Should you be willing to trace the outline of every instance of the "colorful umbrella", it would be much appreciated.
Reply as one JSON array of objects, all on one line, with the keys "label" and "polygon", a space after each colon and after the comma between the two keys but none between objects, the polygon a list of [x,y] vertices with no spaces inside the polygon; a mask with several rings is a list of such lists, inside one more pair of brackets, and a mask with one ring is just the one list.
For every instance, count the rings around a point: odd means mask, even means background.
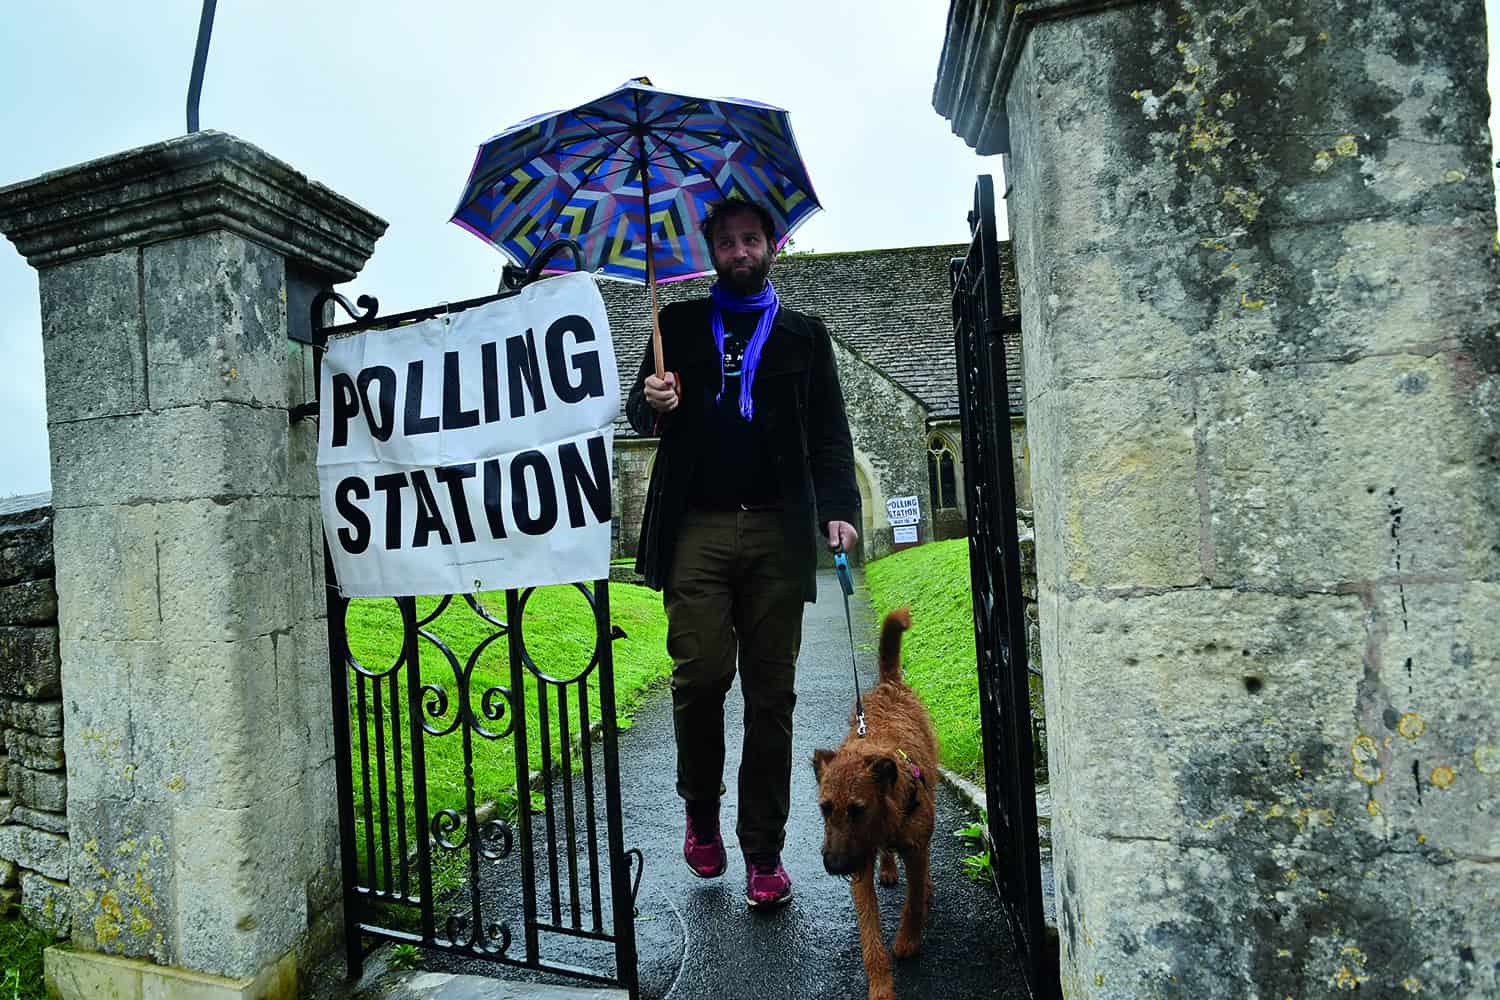
[{"label": "colorful umbrella", "polygon": [[[807,217],[820,208],[784,110],[753,101],[695,98],[655,89],[646,78],[636,78],[608,95],[573,109],[528,118],[487,141],[480,148],[453,221],[498,248],[519,267],[527,267],[538,252],[556,239],[573,239],[584,248],[584,269],[651,286],[651,310],[655,320],[655,285],[712,273],[712,259],[697,230],[711,204],[732,197],[759,202],[773,213],[781,246]],[[654,332],[658,375],[662,369],[658,331]]]}]

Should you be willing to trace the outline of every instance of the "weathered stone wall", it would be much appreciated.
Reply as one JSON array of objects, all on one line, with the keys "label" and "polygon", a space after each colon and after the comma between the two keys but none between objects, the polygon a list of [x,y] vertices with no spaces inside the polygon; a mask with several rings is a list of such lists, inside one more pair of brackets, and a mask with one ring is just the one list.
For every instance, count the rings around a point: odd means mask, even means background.
[{"label": "weathered stone wall", "polygon": [[953,455],[955,487],[954,507],[938,508],[932,500],[932,466],[928,464],[925,491],[920,494],[923,511],[931,516],[932,534],[923,538],[923,542],[949,539],[964,536],[967,531],[965,513],[967,506],[965,491],[966,470],[963,459],[963,443],[961,421],[957,419],[939,420],[929,419],[925,439],[929,452],[932,439],[938,437],[944,440]]},{"label": "weathered stone wall", "polygon": [[[1037,784],[1049,784],[1047,725],[1042,659],[1041,628],[1036,560],[1036,545],[1033,515],[1030,510],[1019,509],[1017,520],[1022,601],[1028,660],[1028,705],[1032,720],[1034,777]],[[1055,912],[1051,922],[1055,930]]]},{"label": "weathered stone wall", "polygon": [[[303,938],[314,912],[335,898],[337,869],[331,736],[326,708],[326,648],[315,480],[312,475],[313,427],[287,428],[287,404],[312,397],[300,350],[288,354],[282,258],[236,235],[216,232],[55,266],[41,273],[43,330],[53,338],[49,367],[85,367],[59,357],[64,348],[86,355],[117,343],[97,316],[146,332],[130,365],[137,386],[133,398],[108,401],[49,390],[64,688],[68,692],[71,823],[78,846],[72,867],[76,944],[228,976],[250,975]],[[261,873],[250,880],[233,873],[248,862]]]},{"label": "weathered stone wall", "polygon": [[1110,6],[1045,0],[1014,16],[997,46],[1013,151],[1006,168],[1026,327],[1026,383],[1055,812],[1064,991],[1068,997],[1303,997],[1341,992],[1478,998],[1500,995],[1500,331],[1482,0],[1170,2]]},{"label": "weathered stone wall", "polygon": [[1016,504],[1018,509],[1029,512],[1033,509],[1034,505],[1029,444],[1024,417],[1012,416],[1009,423],[1011,438],[1013,472],[1016,496]]},{"label": "weathered stone wall", "polygon": [[61,686],[66,714],[68,865],[73,943],[64,997],[82,996],[131,967],[100,959],[102,952],[222,977],[294,981],[297,959],[322,946],[340,915],[332,725],[327,708],[327,640],[315,458],[316,421],[289,424],[288,409],[313,397],[311,350],[289,340],[289,301],[358,272],[385,223],[231,135],[205,131],[0,189],[0,227],[38,269],[51,453]]},{"label": "weathered stone wall", "polygon": [[613,460],[613,520],[612,524],[613,546],[612,558],[635,560],[650,474],[656,451],[657,439],[620,436],[616,436]]},{"label": "weathered stone wall", "polygon": [[841,343],[835,342],[834,352],[847,412],[851,415],[850,426],[864,509],[860,526],[862,557],[867,561],[891,552],[892,532],[885,501],[892,496],[916,495],[921,498],[920,538],[925,541],[934,539],[928,487],[926,411],[922,404]]},{"label": "weathered stone wall", "polygon": [[70,924],[67,882],[70,855],[66,811],[66,780],[63,747],[63,716],[52,544],[52,509],[39,498],[0,499],[0,749],[0,907],[7,909],[18,902],[28,921],[66,937]]}]

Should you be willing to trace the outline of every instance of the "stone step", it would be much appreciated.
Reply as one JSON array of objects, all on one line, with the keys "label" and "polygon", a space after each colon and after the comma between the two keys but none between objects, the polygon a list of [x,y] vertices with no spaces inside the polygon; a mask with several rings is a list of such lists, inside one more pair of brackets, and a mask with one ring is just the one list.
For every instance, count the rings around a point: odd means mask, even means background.
[{"label": "stone step", "polygon": [[383,978],[369,991],[361,991],[358,997],[383,1000],[628,1000],[628,990],[616,989],[563,986],[501,980],[487,977],[426,972],[411,972]]}]

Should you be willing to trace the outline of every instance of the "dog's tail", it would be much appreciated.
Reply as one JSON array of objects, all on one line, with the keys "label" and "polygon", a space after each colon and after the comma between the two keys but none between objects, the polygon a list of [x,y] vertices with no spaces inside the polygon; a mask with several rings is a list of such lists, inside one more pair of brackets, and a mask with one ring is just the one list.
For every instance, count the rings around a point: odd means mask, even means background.
[{"label": "dog's tail", "polygon": [[909,610],[903,607],[894,610],[887,614],[883,622],[879,646],[879,659],[880,681],[904,682],[902,673],[900,657],[903,632],[911,627],[911,618]]}]

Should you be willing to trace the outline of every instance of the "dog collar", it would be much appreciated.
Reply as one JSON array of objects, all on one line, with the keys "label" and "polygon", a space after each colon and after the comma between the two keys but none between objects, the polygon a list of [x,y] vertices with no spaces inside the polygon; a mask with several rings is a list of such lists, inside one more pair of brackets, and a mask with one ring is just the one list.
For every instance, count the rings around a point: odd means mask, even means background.
[{"label": "dog collar", "polygon": [[914,762],[910,758],[904,750],[904,749],[897,747],[895,753],[907,764],[916,780],[920,782],[923,777],[921,768]]}]

